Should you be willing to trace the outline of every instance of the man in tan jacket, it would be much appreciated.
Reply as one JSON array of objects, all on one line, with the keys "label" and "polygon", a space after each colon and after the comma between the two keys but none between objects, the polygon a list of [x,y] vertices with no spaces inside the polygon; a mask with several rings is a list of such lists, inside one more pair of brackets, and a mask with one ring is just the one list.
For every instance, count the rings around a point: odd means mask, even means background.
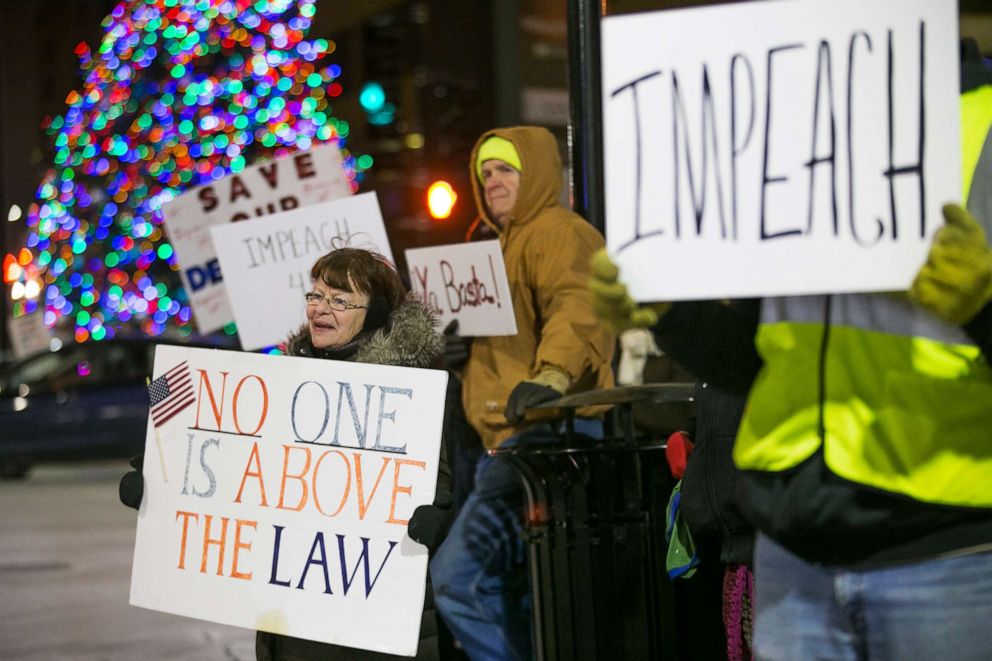
[{"label": "man in tan jacket", "polygon": [[[473,233],[498,238],[503,252],[518,331],[514,336],[474,338],[463,376],[463,402],[467,417],[488,450],[522,442],[537,442],[555,437],[557,423],[526,409],[566,394],[613,386],[611,362],[616,339],[593,312],[591,294],[586,285],[591,255],[605,244],[602,236],[591,224],[558,203],[562,176],[556,140],[547,130],[534,126],[490,130],[478,140],[470,160],[474,193],[480,216]],[[519,476],[504,462],[484,454],[476,467],[475,484],[448,536],[432,560],[431,569],[438,608],[464,649],[472,659],[527,659],[531,658],[529,591],[521,530],[524,498]],[[602,437],[602,423],[595,410],[578,410],[575,432],[594,438]]]}]

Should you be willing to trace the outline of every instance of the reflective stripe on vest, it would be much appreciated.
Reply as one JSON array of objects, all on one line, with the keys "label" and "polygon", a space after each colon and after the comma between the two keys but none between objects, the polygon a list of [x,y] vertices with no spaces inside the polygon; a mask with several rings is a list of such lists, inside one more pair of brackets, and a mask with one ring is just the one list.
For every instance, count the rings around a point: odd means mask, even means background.
[{"label": "reflective stripe on vest", "polygon": [[[826,466],[844,479],[924,501],[949,505],[992,507],[992,369],[962,331],[918,310],[904,296],[875,295],[833,295],[824,376],[825,394],[822,405],[825,440],[822,445]],[[796,466],[821,448],[820,356],[827,297],[765,299],[756,343],[766,364],[754,384],[734,452],[735,462],[743,469],[777,472]]]}]

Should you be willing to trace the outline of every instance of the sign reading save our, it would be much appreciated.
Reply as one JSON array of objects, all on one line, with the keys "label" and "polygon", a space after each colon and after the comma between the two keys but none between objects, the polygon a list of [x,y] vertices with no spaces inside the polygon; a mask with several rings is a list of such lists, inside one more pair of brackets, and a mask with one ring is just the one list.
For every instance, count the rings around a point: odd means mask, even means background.
[{"label": "sign reading save our", "polygon": [[778,0],[605,18],[602,32],[607,244],[637,300],[665,300],[906,289],[924,260],[933,234],[942,224],[941,204],[961,199],[956,4],[955,0]]},{"label": "sign reading save our", "polygon": [[432,502],[436,483],[447,374],[440,371],[168,346],[157,347],[152,409],[144,462],[145,489],[138,520],[130,599],[134,605],[207,620],[359,648],[411,656],[416,653],[425,589],[427,550],[407,537],[406,524],[416,506]]}]

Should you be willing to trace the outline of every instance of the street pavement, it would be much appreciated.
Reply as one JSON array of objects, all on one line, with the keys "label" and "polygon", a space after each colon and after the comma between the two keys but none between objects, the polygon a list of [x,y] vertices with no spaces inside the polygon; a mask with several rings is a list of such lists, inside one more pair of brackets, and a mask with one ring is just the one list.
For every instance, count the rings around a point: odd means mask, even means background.
[{"label": "street pavement", "polygon": [[119,503],[117,492],[118,480],[129,468],[124,460],[107,462],[35,467],[26,480],[0,482],[0,660],[166,660],[201,661],[254,659],[254,632],[135,607],[128,603],[137,513]]}]

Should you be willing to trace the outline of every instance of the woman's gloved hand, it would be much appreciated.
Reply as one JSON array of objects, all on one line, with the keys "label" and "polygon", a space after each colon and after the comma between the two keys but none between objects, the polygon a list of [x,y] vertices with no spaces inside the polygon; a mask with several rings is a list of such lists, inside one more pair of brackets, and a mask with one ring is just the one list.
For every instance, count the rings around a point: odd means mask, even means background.
[{"label": "woman's gloved hand", "polygon": [[973,319],[982,308],[992,299],[992,251],[987,244],[985,234],[980,224],[966,209],[954,204],[946,204],[942,210],[946,224],[936,232],[927,260],[918,273],[910,290],[910,297],[920,305],[945,321],[957,325],[962,325]]},{"label": "woman's gloved hand", "polygon": [[454,517],[453,500],[452,495],[447,492],[441,492],[436,495],[433,503],[429,505],[420,505],[414,511],[408,523],[407,535],[413,540],[424,545],[432,553],[438,548],[445,538],[453,522]]},{"label": "woman's gloved hand", "polygon": [[130,458],[129,464],[135,469],[126,473],[121,479],[119,485],[119,498],[123,504],[134,509],[139,509],[143,496],[143,477],[142,473],[143,463],[143,453]]},{"label": "woman's gloved hand", "polygon": [[608,324],[614,332],[619,333],[632,328],[648,328],[655,325],[661,316],[666,313],[671,306],[671,302],[651,303],[640,306],[630,297],[626,285],[619,280],[619,269],[609,256],[606,249],[599,249],[591,259],[591,276],[588,284],[593,294],[593,308],[595,313]]},{"label": "woman's gloved hand", "polygon": [[470,340],[458,335],[458,320],[454,318],[445,328],[443,332],[445,342],[444,353],[444,359],[445,367],[450,370],[456,370],[462,368],[469,358],[469,346]]}]

